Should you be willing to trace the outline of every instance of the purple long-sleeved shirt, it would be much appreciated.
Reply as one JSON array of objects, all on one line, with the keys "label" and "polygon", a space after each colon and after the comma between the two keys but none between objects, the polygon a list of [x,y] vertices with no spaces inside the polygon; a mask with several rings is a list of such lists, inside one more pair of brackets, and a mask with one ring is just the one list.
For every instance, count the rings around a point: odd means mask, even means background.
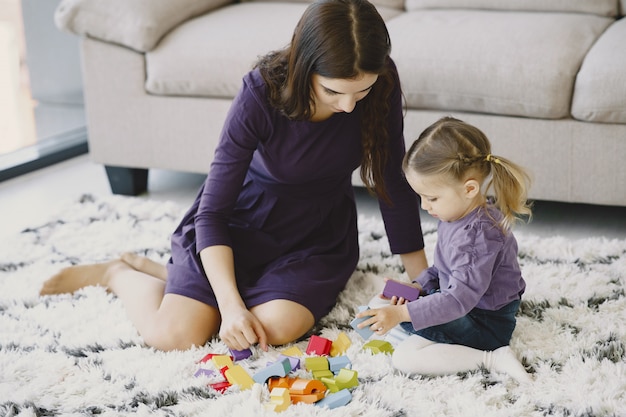
[{"label": "purple long-sleeved shirt", "polygon": [[517,257],[518,252],[516,239],[511,232],[504,233],[492,219],[500,220],[503,215],[491,205],[486,208],[478,208],[462,219],[452,222],[439,221],[437,246],[435,250],[433,266],[423,271],[414,281],[420,284],[425,293],[440,290],[407,304],[413,327],[418,330],[436,325],[447,323],[464,316],[474,308],[489,310],[497,310],[515,300],[519,299],[525,290],[525,282],[522,276]]}]

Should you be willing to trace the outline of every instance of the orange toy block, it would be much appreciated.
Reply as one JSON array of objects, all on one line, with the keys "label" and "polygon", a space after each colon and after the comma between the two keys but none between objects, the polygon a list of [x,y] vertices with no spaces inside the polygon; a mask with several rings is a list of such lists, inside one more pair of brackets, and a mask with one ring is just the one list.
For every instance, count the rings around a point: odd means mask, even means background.
[{"label": "orange toy block", "polygon": [[255,381],[250,376],[240,365],[236,365],[231,367],[225,371],[225,375],[227,379],[231,384],[235,384],[239,386],[241,390],[245,390],[250,388],[254,385]]},{"label": "orange toy block", "polygon": [[324,393],[327,390],[325,385],[321,381],[312,379],[308,379],[296,378],[291,384],[289,389],[291,394],[301,395],[305,395],[320,392]]},{"label": "orange toy block", "polygon": [[289,392],[290,390],[291,399],[294,404],[301,402],[311,404],[321,400],[324,396],[327,390],[326,386],[321,381],[296,378],[292,383]]},{"label": "orange toy block", "polygon": [[308,348],[307,346],[306,352],[307,354],[314,355],[324,356],[329,354],[331,349],[332,341],[328,339],[318,336],[312,335],[309,341]]},{"label": "orange toy block", "polygon": [[289,390],[285,388],[274,388],[270,393],[270,402],[265,405],[267,409],[276,412],[280,412],[286,410],[292,402],[290,395]]},{"label": "orange toy block", "polygon": [[315,403],[319,401],[325,397],[325,392],[320,392],[316,393],[304,395],[294,394],[293,393],[290,397],[293,404],[301,403],[311,404]]},{"label": "orange toy block", "polygon": [[351,341],[345,332],[341,332],[337,337],[337,339],[333,341],[331,346],[330,355],[332,357],[343,355],[351,345]]},{"label": "orange toy block", "polygon": [[295,378],[291,377],[272,377],[267,381],[268,385],[268,388],[270,392],[275,388],[285,388],[289,389]]}]

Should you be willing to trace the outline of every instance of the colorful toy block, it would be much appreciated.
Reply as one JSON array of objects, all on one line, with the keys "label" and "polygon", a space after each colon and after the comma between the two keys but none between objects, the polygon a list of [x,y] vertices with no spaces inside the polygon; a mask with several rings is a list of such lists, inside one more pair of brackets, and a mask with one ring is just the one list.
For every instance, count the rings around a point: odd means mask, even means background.
[{"label": "colorful toy block", "polygon": [[289,389],[290,393],[298,395],[304,395],[322,392],[323,394],[327,390],[325,385],[321,381],[308,379],[297,378],[292,381]]},{"label": "colorful toy block", "polygon": [[288,358],[284,358],[283,360],[275,362],[262,370],[258,372],[253,376],[253,380],[258,383],[263,384],[271,377],[285,377],[291,370],[291,366],[290,362]]},{"label": "colorful toy block", "polygon": [[343,389],[347,389],[352,388],[358,385],[357,372],[345,368],[340,370],[336,377],[329,377],[321,378],[321,380],[328,389],[329,391],[333,393],[341,391]]},{"label": "colorful toy block", "polygon": [[373,354],[388,353],[390,354],[393,353],[394,349],[390,342],[383,340],[372,340],[363,345],[363,349],[370,350]]},{"label": "colorful toy block", "polygon": [[234,361],[237,361],[246,359],[251,356],[252,356],[252,352],[251,349],[246,349],[238,351],[238,350],[229,349]]},{"label": "colorful toy block", "polygon": [[307,354],[314,355],[324,356],[329,354],[332,346],[332,341],[328,339],[318,336],[312,335],[309,341],[306,351]]},{"label": "colorful toy block", "polygon": [[204,376],[209,377],[211,377],[215,375],[215,371],[209,369],[199,368],[194,375],[196,377]]},{"label": "colorful toy block", "polygon": [[347,405],[352,399],[352,395],[348,389],[344,389],[335,393],[327,395],[326,397],[314,404],[317,406],[326,407],[332,409]]},{"label": "colorful toy block", "polygon": [[296,357],[288,356],[287,356],[283,354],[279,355],[278,360],[281,361],[286,358],[290,361],[291,371],[294,371],[300,369],[300,363],[301,363],[300,359]]},{"label": "colorful toy block", "polygon": [[336,357],[332,357],[328,359],[329,367],[330,371],[334,373],[340,372],[339,371],[343,368],[350,369],[352,364],[351,363],[351,362],[347,356],[340,356]]},{"label": "colorful toy block", "polygon": [[[218,356],[226,356],[222,354],[210,353],[206,355],[198,362],[203,363],[207,362],[211,360],[212,360],[213,357]],[[233,358],[231,356],[231,362]]]},{"label": "colorful toy block", "polygon": [[312,404],[317,402],[321,400],[326,395],[324,390],[324,392],[320,392],[309,394],[291,394],[290,396],[293,404],[302,403]]},{"label": "colorful toy block", "polygon": [[406,283],[395,281],[390,279],[386,281],[385,286],[382,293],[383,296],[390,299],[394,296],[399,298],[401,297],[409,301],[414,301],[419,297],[420,293],[419,289]]},{"label": "colorful toy block", "polygon": [[221,381],[223,382],[218,382],[209,384],[210,387],[221,393],[222,393],[231,386],[231,383],[226,381]]},{"label": "colorful toy block", "polygon": [[265,405],[267,409],[276,412],[280,412],[286,410],[292,402],[290,397],[289,390],[285,388],[274,388],[270,393],[270,402]]},{"label": "colorful toy block", "polygon": [[300,357],[304,356],[304,354],[296,345],[293,346],[282,351],[280,352],[284,355],[287,356],[296,357]]},{"label": "colorful toy block", "polygon": [[219,369],[226,367],[230,368],[234,365],[232,359],[234,359],[230,356],[226,355],[213,355],[211,359],[216,368]]},{"label": "colorful toy block", "polygon": [[330,355],[332,357],[343,355],[348,349],[351,345],[351,341],[347,335],[342,331],[337,337],[337,339],[333,341],[331,346]]},{"label": "colorful toy block", "polygon": [[341,369],[335,378],[335,382],[337,386],[340,390],[348,388],[352,388],[358,386],[358,374],[356,370],[352,370],[343,368],[345,369]]},{"label": "colorful toy block", "polygon": [[231,384],[239,386],[241,390],[245,390],[251,388],[255,382],[244,369],[239,365],[234,365],[224,372],[227,379]]},{"label": "colorful toy block", "polygon": [[334,377],[334,373],[328,369],[324,370],[322,370],[312,371],[312,375],[314,379],[320,380],[323,378],[330,378]]},{"label": "colorful toy block", "polygon": [[329,370],[329,363],[327,357],[318,356],[309,357],[305,358],[305,365],[306,369],[310,371]]},{"label": "colorful toy block", "polygon": [[[368,319],[371,316],[364,316],[366,317],[357,318],[353,319],[350,324],[359,335],[365,340],[369,339],[374,333],[369,326],[362,328],[358,328],[358,324],[359,324]],[[359,312],[365,311],[369,309],[367,306],[359,306],[358,311]]]},{"label": "colorful toy block", "polygon": [[270,391],[275,388],[285,388],[289,389],[291,385],[295,380],[297,378],[289,377],[272,377],[267,381],[268,387]]}]

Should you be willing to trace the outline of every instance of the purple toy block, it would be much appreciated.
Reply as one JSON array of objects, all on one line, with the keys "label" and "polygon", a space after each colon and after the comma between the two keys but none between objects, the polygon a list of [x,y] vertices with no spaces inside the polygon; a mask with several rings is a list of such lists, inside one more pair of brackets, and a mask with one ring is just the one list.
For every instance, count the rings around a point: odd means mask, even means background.
[{"label": "purple toy block", "polygon": [[387,298],[391,298],[395,296],[399,298],[401,297],[409,301],[413,301],[418,298],[420,293],[419,289],[408,284],[407,284],[392,280],[387,280],[382,294]]},{"label": "purple toy block", "polygon": [[277,361],[281,361],[286,358],[289,360],[291,368],[292,371],[296,370],[300,368],[300,359],[295,357],[280,354]]},{"label": "purple toy block", "polygon": [[249,349],[245,349],[240,351],[231,349],[229,349],[231,354],[235,361],[246,359],[252,355],[252,351]]},{"label": "purple toy block", "polygon": [[198,369],[194,375],[196,377],[204,376],[211,377],[215,375],[215,373],[213,370],[201,368],[199,369]]}]

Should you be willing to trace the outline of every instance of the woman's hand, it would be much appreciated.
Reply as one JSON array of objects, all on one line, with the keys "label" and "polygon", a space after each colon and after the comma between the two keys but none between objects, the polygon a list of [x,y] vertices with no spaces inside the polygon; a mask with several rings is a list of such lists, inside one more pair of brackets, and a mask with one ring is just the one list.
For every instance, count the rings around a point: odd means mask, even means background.
[{"label": "woman's hand", "polygon": [[220,310],[222,320],[219,333],[220,337],[229,348],[235,350],[244,350],[257,343],[258,343],[263,350],[267,352],[267,337],[264,329],[260,321],[246,308],[237,307],[229,309]]},{"label": "woman's hand", "polygon": [[358,325],[359,328],[364,328],[368,326],[376,333],[380,335],[384,335],[399,324],[401,322],[410,321],[410,317],[408,313],[408,309],[405,304],[396,304],[392,305],[386,306],[380,308],[370,309],[361,312],[356,315],[357,318],[367,317],[370,316],[369,318]]}]

